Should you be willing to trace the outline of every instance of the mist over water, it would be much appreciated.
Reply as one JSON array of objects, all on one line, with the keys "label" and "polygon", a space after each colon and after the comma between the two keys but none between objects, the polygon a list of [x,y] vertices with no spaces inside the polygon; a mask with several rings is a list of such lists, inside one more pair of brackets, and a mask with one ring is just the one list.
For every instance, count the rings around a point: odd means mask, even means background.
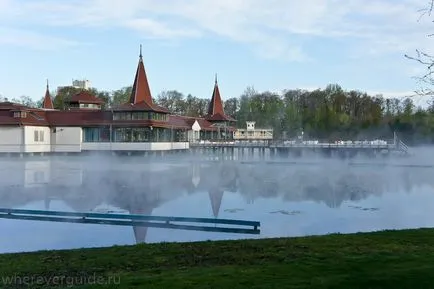
[{"label": "mist over water", "polygon": [[173,155],[155,158],[135,156],[120,157],[99,155],[81,156],[61,156],[14,158],[2,158],[0,162],[0,207],[44,210],[90,212],[101,212],[169,216],[241,219],[261,222],[261,234],[257,235],[175,230],[158,228],[130,227],[0,219],[0,227],[5,237],[0,238],[0,252],[11,252],[134,244],[140,242],[185,241],[301,236],[339,232],[343,233],[389,229],[429,227],[434,226],[434,192],[434,147],[412,148],[412,156],[404,158],[370,158],[359,155],[352,159],[325,158],[318,155],[261,160],[257,157],[239,160],[222,160],[222,156],[198,155]]}]

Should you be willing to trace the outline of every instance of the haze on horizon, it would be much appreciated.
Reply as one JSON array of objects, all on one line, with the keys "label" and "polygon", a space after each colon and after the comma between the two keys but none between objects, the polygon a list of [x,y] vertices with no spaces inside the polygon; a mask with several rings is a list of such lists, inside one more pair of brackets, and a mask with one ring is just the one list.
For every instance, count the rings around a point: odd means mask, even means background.
[{"label": "haze on horizon", "polygon": [[239,96],[247,86],[253,85],[257,91],[277,91],[300,88],[310,89],[323,88],[330,83],[337,83],[345,89],[355,89],[393,97],[412,95],[418,84],[412,77],[422,75],[424,67],[405,58],[403,54],[412,54],[418,48],[429,52],[432,45],[427,35],[433,33],[430,19],[420,17],[420,10],[428,4],[421,0],[379,0],[367,5],[365,1],[310,0],[304,1],[273,0],[266,3],[258,0],[209,1],[205,0],[179,1],[95,0],[58,1],[48,0],[0,0],[0,64],[0,95],[10,98],[26,95],[38,100],[43,96],[47,77],[52,88],[70,84],[72,79],[88,78],[94,87],[101,90],[112,90],[131,85],[137,61],[139,44],[143,42],[143,55],[153,96],[165,90],[174,90],[204,98],[210,98],[215,73],[218,73],[223,99]]}]

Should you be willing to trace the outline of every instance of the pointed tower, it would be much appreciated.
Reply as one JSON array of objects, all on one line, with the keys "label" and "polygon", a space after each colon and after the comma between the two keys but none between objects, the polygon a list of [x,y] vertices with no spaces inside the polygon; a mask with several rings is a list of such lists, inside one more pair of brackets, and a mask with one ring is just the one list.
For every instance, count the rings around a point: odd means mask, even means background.
[{"label": "pointed tower", "polygon": [[223,196],[224,192],[223,190],[217,189],[211,189],[209,192],[209,196],[211,203],[213,214],[215,218],[218,218],[219,213]]},{"label": "pointed tower", "polygon": [[215,76],[215,83],[211,100],[208,107],[208,111],[206,117],[205,115],[205,119],[211,122],[225,122],[229,121],[230,122],[235,121],[234,119],[226,115],[225,116],[223,104],[221,97],[217,79],[217,73]]},{"label": "pointed tower", "polygon": [[140,45],[139,61],[132,90],[132,93],[130,97],[130,103],[133,104],[141,103],[143,102],[152,107],[153,103],[152,98],[145,70],[143,62],[142,51],[142,45]]},{"label": "pointed tower", "polygon": [[49,84],[47,79],[46,90],[46,91],[42,106],[43,109],[54,109],[53,101],[52,100],[49,90]]},{"label": "pointed tower", "polygon": [[215,76],[215,83],[213,92],[211,100],[208,107],[208,115],[212,115],[219,114],[224,115],[224,110],[223,105],[220,94],[219,87],[218,88],[217,73]]}]

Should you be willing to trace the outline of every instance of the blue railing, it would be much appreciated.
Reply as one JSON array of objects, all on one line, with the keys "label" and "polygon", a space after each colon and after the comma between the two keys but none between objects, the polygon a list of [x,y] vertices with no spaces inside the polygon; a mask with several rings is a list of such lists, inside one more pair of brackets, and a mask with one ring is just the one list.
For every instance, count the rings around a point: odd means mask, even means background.
[{"label": "blue railing", "polygon": [[[252,221],[228,219],[180,217],[152,216],[129,214],[92,213],[37,210],[11,209],[4,208],[0,208],[0,218],[7,219],[59,222],[90,224],[114,225],[123,226],[137,226],[187,230],[208,231],[232,233],[255,234],[259,234],[260,222]],[[247,226],[252,228],[221,227],[211,226],[201,226],[185,224],[178,224],[180,223],[211,224],[218,225],[216,224],[239,226]]]}]

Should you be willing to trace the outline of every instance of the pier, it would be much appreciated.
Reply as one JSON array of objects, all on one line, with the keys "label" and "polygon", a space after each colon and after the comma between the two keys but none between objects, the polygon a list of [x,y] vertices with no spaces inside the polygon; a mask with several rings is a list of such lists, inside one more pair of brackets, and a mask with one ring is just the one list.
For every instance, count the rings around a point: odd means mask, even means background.
[{"label": "pier", "polygon": [[286,158],[290,156],[299,157],[309,154],[315,154],[330,157],[351,158],[360,155],[371,157],[381,156],[385,157],[391,155],[407,156],[410,154],[408,146],[399,139],[395,137],[392,141],[351,141],[330,143],[328,142],[308,141],[262,140],[226,140],[205,141],[190,144],[190,148],[193,154],[222,156],[225,158],[235,159],[233,158],[242,159],[251,158],[255,156],[261,159]]}]

